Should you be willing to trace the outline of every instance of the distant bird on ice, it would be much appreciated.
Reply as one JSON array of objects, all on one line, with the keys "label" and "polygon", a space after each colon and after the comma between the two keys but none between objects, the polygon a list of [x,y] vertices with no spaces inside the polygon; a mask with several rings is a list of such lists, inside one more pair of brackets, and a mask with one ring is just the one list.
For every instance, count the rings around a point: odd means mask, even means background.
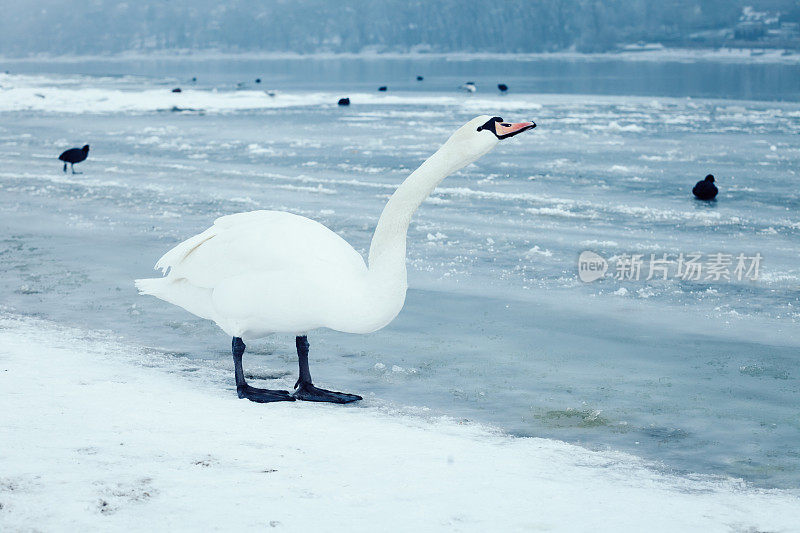
[{"label": "distant bird on ice", "polygon": [[506,93],[504,92],[508,91],[508,87],[506,84],[502,83],[499,83],[497,87],[501,93]]},{"label": "distant bird on ice", "polygon": [[346,97],[344,98],[339,99],[338,104],[340,106],[349,106],[350,104],[350,99]]},{"label": "distant bird on ice", "polygon": [[[398,187],[385,206],[374,231],[366,264],[360,253],[336,233],[314,220],[288,212],[263,210],[234,214],[218,218],[211,228],[178,244],[155,264],[166,275],[160,278],[135,280],[140,293],[154,296],[181,307],[202,318],[212,320],[231,337],[238,397],[261,403],[298,400],[338,403],[347,403],[360,400],[361,396],[322,389],[313,385],[308,363],[309,345],[306,332],[323,327],[343,332],[365,334],[379,330],[391,322],[404,306],[407,288],[406,255],[407,233],[413,214],[443,179],[491,151],[500,141],[536,127],[534,122],[506,123],[499,117],[479,116],[464,124],[431,156]],[[246,383],[242,362],[245,346],[243,338],[254,339],[281,332],[295,334],[300,373],[293,392],[255,388]]]},{"label": "distant bird on ice", "polygon": [[172,89],[171,93],[181,93],[182,91],[183,90],[179,87]]},{"label": "distant bird on ice", "polygon": [[474,82],[469,81],[460,86],[460,89],[470,93],[475,93],[477,89],[477,88]]},{"label": "distant bird on ice", "polygon": [[711,200],[715,198],[718,193],[718,189],[714,183],[715,180],[713,175],[710,174],[705,177],[705,179],[697,182],[692,191],[695,197],[701,200]]},{"label": "distant bird on ice", "polygon": [[74,164],[79,163],[87,159],[90,148],[89,145],[85,145],[81,148],[72,148],[65,151],[59,156],[58,160],[64,161],[63,172],[67,173],[67,164],[71,164],[72,174],[79,174],[74,171]]}]

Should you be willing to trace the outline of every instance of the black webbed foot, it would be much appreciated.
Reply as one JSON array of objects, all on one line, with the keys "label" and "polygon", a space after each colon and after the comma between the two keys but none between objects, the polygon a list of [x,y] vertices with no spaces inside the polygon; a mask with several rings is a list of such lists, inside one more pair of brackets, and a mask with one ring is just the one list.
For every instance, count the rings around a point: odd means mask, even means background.
[{"label": "black webbed foot", "polygon": [[288,391],[280,390],[259,389],[246,384],[237,386],[237,393],[239,398],[245,399],[259,403],[266,403],[282,401],[295,401],[295,399]]},{"label": "black webbed foot", "polygon": [[292,394],[294,398],[305,401],[322,402],[344,404],[353,402],[364,399],[361,396],[322,389],[318,388],[313,385],[308,363],[309,344],[306,335],[296,337],[296,343],[299,365],[299,378],[293,387],[297,390]]},{"label": "black webbed foot", "polygon": [[298,381],[294,388],[298,389],[293,393],[293,397],[299,400],[306,401],[336,403],[343,404],[358,401],[364,399],[358,395],[332,391],[319,388],[310,383]]}]

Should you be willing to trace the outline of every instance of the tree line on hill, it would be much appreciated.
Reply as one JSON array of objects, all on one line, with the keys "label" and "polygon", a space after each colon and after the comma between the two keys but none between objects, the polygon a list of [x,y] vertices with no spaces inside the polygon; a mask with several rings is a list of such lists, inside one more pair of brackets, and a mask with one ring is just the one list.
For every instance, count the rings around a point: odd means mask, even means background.
[{"label": "tree line on hill", "polygon": [[800,8],[796,0],[569,0],[505,0],[497,3],[483,0],[291,0],[171,0],[144,0],[125,2],[107,0],[27,0],[5,10],[0,22],[0,55],[57,54],[91,54],[180,49],[239,51],[314,52],[408,52],[412,51],[529,53],[569,50],[592,52],[611,50],[627,42],[687,43],[693,34],[734,27],[740,20],[746,5],[787,21],[800,21]]}]

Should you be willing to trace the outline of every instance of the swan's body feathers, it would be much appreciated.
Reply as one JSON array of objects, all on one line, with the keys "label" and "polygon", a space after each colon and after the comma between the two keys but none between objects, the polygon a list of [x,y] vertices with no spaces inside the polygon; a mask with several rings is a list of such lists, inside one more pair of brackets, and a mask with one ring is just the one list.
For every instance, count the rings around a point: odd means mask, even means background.
[{"label": "swan's body feathers", "polygon": [[281,271],[294,272],[316,267],[330,269],[332,274],[339,270],[367,273],[367,268],[361,255],[337,234],[322,224],[305,217],[286,212],[261,210],[230,215],[218,218],[211,228],[183,242],[164,255],[155,266],[165,272],[169,269],[169,276],[190,279],[194,285],[213,288],[226,279],[252,271],[268,272],[271,276]]},{"label": "swan's body feathers", "polygon": [[276,211],[254,211],[221,217],[207,230],[178,244],[158,261],[156,267],[166,274],[164,278],[137,280],[137,286],[143,294],[150,294],[181,307],[203,318],[212,319],[231,336],[255,338],[276,332],[300,332],[321,327],[357,332],[371,328],[359,308],[368,296],[363,290],[368,272],[362,256],[337,234],[320,223],[299,215]]}]

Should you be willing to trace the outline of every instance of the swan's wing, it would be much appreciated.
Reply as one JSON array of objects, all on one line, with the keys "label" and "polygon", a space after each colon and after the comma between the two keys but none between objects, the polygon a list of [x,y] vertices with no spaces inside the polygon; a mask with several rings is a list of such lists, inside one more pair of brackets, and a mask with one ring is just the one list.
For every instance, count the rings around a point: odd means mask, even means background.
[{"label": "swan's wing", "polygon": [[163,255],[156,263],[155,269],[162,271],[162,273],[167,274],[169,270],[174,268],[181,264],[181,262],[199,246],[204,242],[218,234],[213,225],[211,228],[182,242]]},{"label": "swan's wing", "polygon": [[327,276],[336,276],[338,272],[350,275],[359,272],[366,272],[367,268],[360,254],[338,235],[323,225],[306,217],[278,211],[254,211],[226,216],[217,219],[211,228],[183,242],[165,254],[155,266],[163,271],[169,270],[168,277],[175,279],[182,278],[199,287],[214,288],[224,280],[250,272],[315,272],[325,272]]}]

